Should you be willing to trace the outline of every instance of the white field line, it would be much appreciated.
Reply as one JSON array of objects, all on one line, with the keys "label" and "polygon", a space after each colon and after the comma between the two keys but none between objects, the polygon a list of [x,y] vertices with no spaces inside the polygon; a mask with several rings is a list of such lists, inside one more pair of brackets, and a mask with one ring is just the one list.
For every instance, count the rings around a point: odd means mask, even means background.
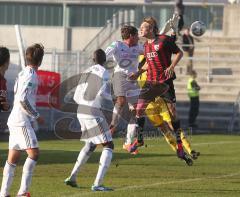
[{"label": "white field line", "polygon": [[[237,173],[233,173],[219,176],[213,177],[201,178],[197,178],[187,179],[176,181],[160,182],[144,185],[136,185],[119,188],[118,188],[113,191],[121,191],[135,189],[141,188],[152,187],[156,186],[172,184],[177,183],[185,183],[190,182],[207,180],[211,179],[215,179],[231,177],[240,175],[240,172],[235,172]],[[209,145],[227,144],[232,143],[237,141],[217,141],[219,142],[207,143],[197,143],[193,144],[196,146]],[[85,196],[95,194],[99,194],[99,192],[81,192],[78,194],[70,196],[72,197]],[[1,154],[1,156],[5,156],[8,154]],[[75,150],[70,150],[73,151],[77,151]],[[118,149],[121,150],[121,148]],[[68,194],[67,196],[69,196]]]},{"label": "white field line", "polygon": [[[144,185],[136,185],[124,187],[115,189],[114,191],[122,191],[136,189],[140,189],[149,187],[153,187],[162,185],[166,185],[180,183],[195,182],[199,181],[203,181],[213,179],[218,179],[230,177],[236,176],[240,175],[240,171],[238,172],[229,174],[213,177],[197,178],[187,179],[176,181],[160,182]],[[72,197],[85,196],[92,194],[90,195],[97,193],[95,194],[99,194],[99,192],[83,192],[75,195],[70,196]]]},{"label": "white field line", "polygon": [[[203,181],[213,179],[217,179],[231,177],[240,175],[240,172],[235,172],[237,173],[233,173],[219,176],[214,177],[196,178],[187,179],[176,181],[160,182],[144,185],[135,185],[119,188],[118,188],[113,191],[123,191],[137,189],[142,188],[153,187],[163,185],[173,184],[180,183],[195,182],[199,181]],[[217,141],[219,142],[205,143],[194,143],[194,146],[214,145],[223,144],[230,144],[235,142],[237,141]],[[88,195],[99,194],[99,192],[81,192],[81,193],[73,195],[70,197],[88,196]],[[123,150],[120,148],[116,149],[114,150]],[[154,145],[149,145],[152,146],[156,146]]]}]

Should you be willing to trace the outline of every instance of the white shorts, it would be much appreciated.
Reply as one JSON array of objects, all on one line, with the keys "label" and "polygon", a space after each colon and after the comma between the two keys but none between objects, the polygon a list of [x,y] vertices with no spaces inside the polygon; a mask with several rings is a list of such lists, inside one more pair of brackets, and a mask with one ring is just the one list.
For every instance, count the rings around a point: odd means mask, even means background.
[{"label": "white shorts", "polygon": [[82,134],[81,136],[81,140],[84,141],[92,142],[94,144],[100,144],[112,141],[112,136],[108,125],[105,119],[103,118],[79,118],[79,116],[78,115],[78,119],[80,123],[81,127]]},{"label": "white shorts", "polygon": [[34,131],[32,127],[30,126],[15,127],[9,126],[9,130],[10,134],[9,139],[9,149],[20,150],[24,150],[34,148],[38,148],[38,142]]}]

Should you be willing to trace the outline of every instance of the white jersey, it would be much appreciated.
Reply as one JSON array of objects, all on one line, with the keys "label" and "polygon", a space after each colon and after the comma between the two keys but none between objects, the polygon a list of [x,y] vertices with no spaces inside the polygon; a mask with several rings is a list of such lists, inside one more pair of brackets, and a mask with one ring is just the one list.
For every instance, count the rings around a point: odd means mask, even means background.
[{"label": "white jersey", "polygon": [[27,126],[31,125],[31,121],[39,117],[39,113],[36,110],[36,97],[38,85],[38,80],[37,75],[35,70],[29,66],[27,66],[19,73],[15,83],[14,90],[14,101],[13,108],[8,119],[8,125],[11,126]]},{"label": "white jersey", "polygon": [[111,94],[111,89],[109,82],[109,78],[110,76],[108,71],[102,66],[98,64],[92,66],[82,73],[79,83],[75,91],[74,97],[73,98],[78,105],[79,103],[78,113],[78,117],[80,114],[82,118],[86,118],[90,117],[91,118],[98,114],[99,109],[101,108],[103,99],[107,99],[110,100],[112,99]]},{"label": "white jersey", "polygon": [[116,62],[117,64],[115,68],[114,67],[114,72],[118,72],[121,71],[125,73],[126,74],[134,73],[138,71],[138,56],[144,52],[144,48],[143,45],[138,44],[135,46],[130,47],[125,43],[121,41],[115,41],[108,47],[107,48],[105,52],[107,57],[107,61],[112,60]]}]

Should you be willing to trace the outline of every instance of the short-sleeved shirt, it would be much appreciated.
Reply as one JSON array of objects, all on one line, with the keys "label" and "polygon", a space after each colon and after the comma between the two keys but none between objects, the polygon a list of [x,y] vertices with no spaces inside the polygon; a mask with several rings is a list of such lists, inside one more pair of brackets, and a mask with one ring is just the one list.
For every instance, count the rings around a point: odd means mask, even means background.
[{"label": "short-sleeved shirt", "polygon": [[[13,108],[8,119],[8,125],[11,126],[27,126],[31,125],[31,121],[35,118],[39,116],[38,112],[36,110],[36,97],[38,86],[38,79],[36,71],[32,67],[28,66],[27,66],[19,73],[14,86],[14,101]],[[21,103],[25,103],[28,110],[24,110],[24,109]]]},{"label": "short-sleeved shirt", "polygon": [[[169,79],[170,79],[167,74],[166,76],[165,70],[171,65],[171,60],[172,54],[176,54],[180,51],[179,47],[175,44],[174,39],[170,37],[165,35],[160,35],[151,43],[147,43],[147,41],[144,45],[144,54],[148,63],[147,78],[148,81],[155,81],[161,83]],[[176,78],[175,73],[172,79]]]},{"label": "short-sleeved shirt", "polygon": [[111,95],[111,91],[109,83],[109,78],[110,78],[108,70],[107,70],[102,66],[98,64],[92,66],[83,72],[78,85],[75,91],[74,97],[73,97],[76,103],[79,104],[78,110],[77,114],[81,116],[78,117],[87,118],[94,118],[94,117],[99,115],[100,113],[99,111],[102,105],[103,100],[105,99],[110,100],[112,99]]},{"label": "short-sleeved shirt", "polygon": [[138,56],[141,54],[143,54],[143,49],[144,51],[143,45],[139,44],[130,47],[125,43],[121,41],[115,41],[109,46],[107,48],[105,52],[107,57],[107,60],[111,60],[111,59],[117,63],[116,68],[115,66],[114,71],[115,73],[121,71],[125,73],[125,74],[134,73],[138,71]]}]

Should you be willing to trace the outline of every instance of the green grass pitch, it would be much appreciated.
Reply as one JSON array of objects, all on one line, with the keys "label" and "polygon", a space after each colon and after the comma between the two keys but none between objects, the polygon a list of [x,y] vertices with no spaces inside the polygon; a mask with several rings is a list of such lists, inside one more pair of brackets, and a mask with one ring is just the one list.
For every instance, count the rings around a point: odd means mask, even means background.
[{"label": "green grass pitch", "polygon": [[[64,185],[63,181],[70,173],[83,143],[78,140],[62,140],[40,141],[41,155],[35,170],[30,192],[33,197],[60,197],[69,196],[73,197],[88,196],[118,196],[123,197],[138,196],[157,197],[162,196],[170,197],[174,196],[179,197],[217,197],[221,196],[230,197],[240,196],[240,136],[232,135],[194,135],[191,139],[193,149],[194,148],[202,153],[198,160],[194,161],[194,165],[190,167],[186,165],[184,161],[176,158],[175,154],[161,137],[146,140],[147,147],[140,148],[140,154],[135,156],[129,154],[122,149],[122,139],[115,139],[115,148],[113,160],[110,168],[105,178],[104,184],[115,189],[115,191],[106,193],[92,192],[90,188],[95,178],[97,172],[99,159],[101,152],[101,147],[99,147],[79,174],[78,178],[78,182],[81,188],[74,188]],[[17,168],[14,181],[11,190],[11,195],[15,196],[20,184],[21,173],[25,155],[23,157]],[[7,155],[7,148],[8,144],[0,142],[0,151],[1,155],[0,160],[1,168],[0,181],[2,178],[2,171]]]}]

